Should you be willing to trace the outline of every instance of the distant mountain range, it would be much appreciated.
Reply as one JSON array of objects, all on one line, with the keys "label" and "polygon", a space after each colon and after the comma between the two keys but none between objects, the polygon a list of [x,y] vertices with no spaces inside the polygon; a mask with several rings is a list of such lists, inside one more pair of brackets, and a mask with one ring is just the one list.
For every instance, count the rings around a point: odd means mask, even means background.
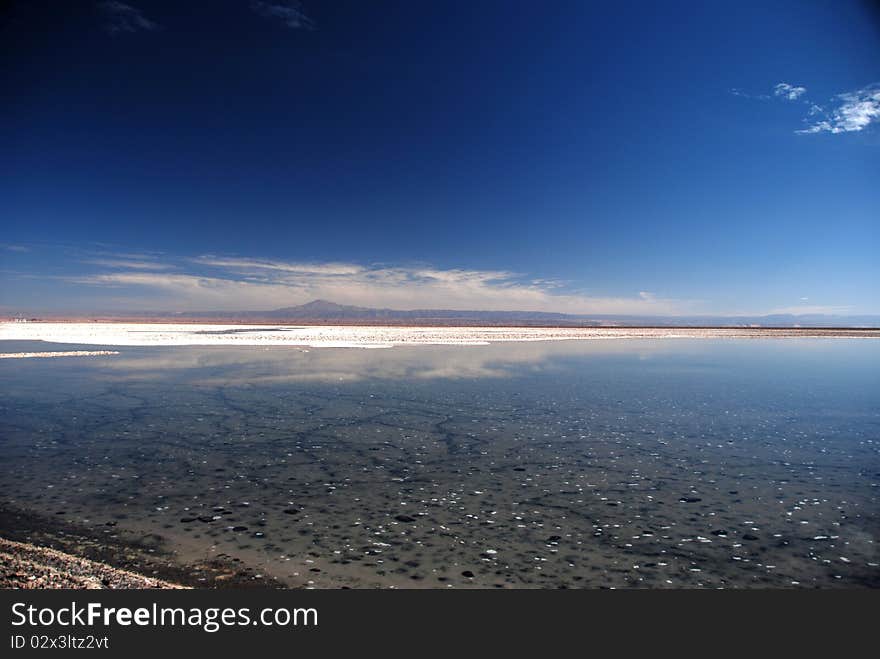
[{"label": "distant mountain range", "polygon": [[218,312],[182,312],[158,315],[183,319],[207,319],[243,322],[269,320],[326,323],[331,322],[356,323],[449,325],[459,324],[585,326],[724,326],[805,327],[880,327],[880,315],[864,315],[858,316],[810,314],[806,315],[779,314],[760,316],[650,316],[595,314],[578,315],[548,312],[424,309],[402,310],[344,305],[320,299],[301,305],[265,311]]}]

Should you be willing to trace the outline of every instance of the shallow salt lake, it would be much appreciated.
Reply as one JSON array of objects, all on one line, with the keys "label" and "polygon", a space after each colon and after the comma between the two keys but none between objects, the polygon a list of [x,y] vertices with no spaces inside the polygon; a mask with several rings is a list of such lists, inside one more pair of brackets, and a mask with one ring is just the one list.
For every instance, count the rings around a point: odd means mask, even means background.
[{"label": "shallow salt lake", "polygon": [[[701,339],[501,343],[481,346],[417,346],[386,349],[208,346],[114,346],[112,355],[0,360],[0,439],[3,445],[0,502],[72,524],[100,527],[114,521],[120,534],[154,538],[184,562],[224,554],[297,587],[817,587],[880,586],[880,341],[838,338],[773,340]],[[105,346],[0,340],[0,353],[102,350]]]}]

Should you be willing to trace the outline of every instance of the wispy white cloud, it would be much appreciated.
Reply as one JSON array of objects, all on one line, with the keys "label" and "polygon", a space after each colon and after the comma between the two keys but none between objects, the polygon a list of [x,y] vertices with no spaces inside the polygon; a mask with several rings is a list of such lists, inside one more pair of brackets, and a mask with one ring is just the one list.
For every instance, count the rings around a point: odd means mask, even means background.
[{"label": "wispy white cloud", "polygon": [[739,88],[731,88],[727,91],[732,95],[748,99],[765,101],[770,99],[773,97],[769,94],[757,94],[750,92],[745,91]]},{"label": "wispy white cloud", "polygon": [[141,31],[152,31],[160,28],[159,24],[146,18],[140,10],[128,4],[114,0],[108,0],[98,3],[99,9],[105,14],[107,21],[105,28],[110,34],[131,33]]},{"label": "wispy white cloud", "polygon": [[880,85],[874,84],[858,90],[837,95],[833,100],[831,107],[827,110],[821,106],[812,103],[809,113],[811,117],[822,117],[817,120],[815,118],[806,128],[796,131],[802,134],[813,134],[823,132],[834,134],[862,131],[871,124],[880,120]]},{"label": "wispy white cloud", "polygon": [[346,275],[355,274],[364,270],[362,266],[340,263],[325,263],[321,264],[309,263],[292,263],[276,261],[242,258],[229,258],[209,256],[201,256],[192,259],[193,262],[209,266],[243,272],[263,270],[305,274]]},{"label": "wispy white cloud", "polygon": [[794,85],[784,82],[780,82],[773,86],[771,93],[757,93],[737,88],[732,88],[728,90],[730,94],[740,97],[755,100],[767,101],[779,98],[784,100],[795,101],[799,100],[807,91],[806,87],[798,85]]},{"label": "wispy white cloud", "polygon": [[289,301],[290,290],[285,286],[187,274],[148,272],[110,272],[83,276],[67,277],[67,281],[92,286],[138,289],[138,294],[125,297],[116,296],[116,304],[125,299],[130,308],[153,309],[157,303],[168,309],[211,309],[224,310],[262,308],[266,304],[276,304],[282,301]]},{"label": "wispy white cloud", "polygon": [[315,24],[313,20],[307,16],[302,7],[302,3],[295,1],[289,1],[285,2],[277,0],[273,1],[261,0],[252,0],[250,4],[252,10],[261,16],[268,18],[280,19],[288,28],[295,29],[303,29],[310,30],[315,28]]},{"label": "wispy white cloud", "polygon": [[730,90],[731,94],[745,98],[766,101],[775,98],[802,104],[806,109],[807,116],[803,119],[807,126],[794,131],[799,134],[813,134],[825,132],[833,134],[856,132],[863,130],[873,123],[880,121],[880,84],[872,84],[857,90],[836,95],[826,104],[817,103],[807,98],[807,87],[781,82],[774,85],[772,95],[751,93],[735,88]]},{"label": "wispy white cloud", "polygon": [[115,264],[111,271],[66,278],[71,282],[92,287],[110,287],[127,298],[131,308],[182,310],[265,310],[300,304],[320,298],[343,304],[396,309],[434,309],[543,311],[573,313],[667,315],[691,311],[691,303],[659,297],[643,291],[628,297],[595,296],[564,291],[559,282],[528,279],[512,272],[470,269],[444,269],[421,266],[368,266],[346,263],[305,263],[258,259],[201,256],[183,261],[176,272],[157,272],[158,268],[120,270]]},{"label": "wispy white cloud", "polygon": [[780,82],[774,86],[773,91],[774,96],[780,97],[792,101],[799,99],[807,90],[805,87],[792,85],[784,82]]},{"label": "wispy white cloud", "polygon": [[136,270],[166,270],[173,269],[174,265],[152,261],[106,258],[95,258],[93,259],[84,259],[83,263],[91,265],[95,265],[103,267]]},{"label": "wispy white cloud", "polygon": [[814,102],[807,98],[807,88],[800,85],[795,85],[785,82],[780,82],[773,86],[773,95],[755,94],[738,89],[731,89],[730,93],[735,96],[764,101],[776,98],[803,104],[808,115],[803,119],[807,126],[794,132],[804,135],[809,135],[817,133],[852,133],[861,131],[876,122],[880,121],[880,84],[875,83],[857,90],[836,95],[825,105]]}]

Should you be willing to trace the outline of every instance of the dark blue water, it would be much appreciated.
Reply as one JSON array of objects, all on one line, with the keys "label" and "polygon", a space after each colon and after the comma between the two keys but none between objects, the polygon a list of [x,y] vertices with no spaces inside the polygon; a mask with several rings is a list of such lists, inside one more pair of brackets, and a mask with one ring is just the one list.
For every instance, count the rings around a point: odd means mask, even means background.
[{"label": "dark blue water", "polygon": [[[0,497],[3,505],[83,526],[113,523],[119,535],[156,538],[183,563],[223,553],[291,585],[377,587],[815,587],[880,585],[880,341],[868,339],[772,339],[764,340],[619,340],[502,344],[480,347],[421,347],[380,350],[271,348],[120,348],[117,357],[0,360],[0,439],[3,449]],[[0,352],[35,348],[10,341]]]}]

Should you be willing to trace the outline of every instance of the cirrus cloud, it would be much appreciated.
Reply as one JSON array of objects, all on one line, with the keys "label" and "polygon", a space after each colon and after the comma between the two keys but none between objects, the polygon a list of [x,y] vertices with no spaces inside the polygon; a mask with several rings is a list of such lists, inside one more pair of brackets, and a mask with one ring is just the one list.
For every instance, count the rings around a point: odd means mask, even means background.
[{"label": "cirrus cloud", "polygon": [[307,16],[300,2],[275,0],[276,1],[256,0],[252,0],[250,4],[251,10],[263,17],[277,19],[283,22],[285,26],[291,29],[300,29],[311,30],[315,28],[315,24],[313,20]]},{"label": "cirrus cloud", "polygon": [[810,115],[820,119],[814,119],[807,127],[796,132],[803,134],[812,134],[824,132],[835,134],[861,131],[880,119],[880,84],[873,84],[858,90],[837,95],[833,100],[829,110],[819,105],[812,105],[810,109]]},{"label": "cirrus cloud", "polygon": [[301,304],[317,299],[328,299],[340,304],[397,309],[431,309],[558,312],[576,314],[631,314],[668,315],[688,311],[692,305],[684,301],[664,298],[642,290],[627,297],[601,296],[568,291],[560,281],[530,278],[509,271],[415,266],[362,265],[351,263],[308,263],[237,257],[199,256],[181,260],[171,273],[151,262],[140,268],[133,262],[115,262],[111,259],[93,260],[91,264],[104,267],[102,271],[65,278],[70,282],[86,287],[114,289],[115,300],[127,300],[129,309],[201,310],[206,311],[265,310]]},{"label": "cirrus cloud", "polygon": [[109,0],[97,3],[99,8],[107,18],[105,28],[110,34],[115,35],[122,33],[132,33],[142,31],[153,31],[159,28],[159,24],[145,17],[141,11],[137,8],[116,0]]},{"label": "cirrus cloud", "polygon": [[794,101],[801,97],[807,91],[805,87],[792,85],[788,83],[782,82],[775,85],[773,92],[775,96]]},{"label": "cirrus cloud", "polygon": [[807,127],[794,131],[799,134],[809,134],[826,133],[835,134],[859,132],[880,120],[880,84],[875,83],[856,90],[837,94],[828,101],[823,103],[814,102],[808,98],[806,87],[785,82],[780,82],[773,86],[772,96],[767,94],[755,94],[736,88],[729,90],[733,95],[754,100],[767,101],[774,98],[795,103],[805,108],[806,116],[803,120]]}]

